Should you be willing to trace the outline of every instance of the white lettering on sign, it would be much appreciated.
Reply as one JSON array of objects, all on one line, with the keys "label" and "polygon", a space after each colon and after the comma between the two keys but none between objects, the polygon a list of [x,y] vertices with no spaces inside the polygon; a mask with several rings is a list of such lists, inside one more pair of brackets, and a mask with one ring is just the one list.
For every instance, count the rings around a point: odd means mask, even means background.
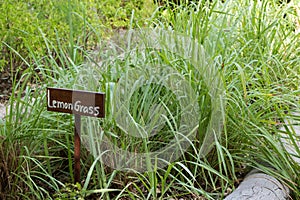
[{"label": "white lettering on sign", "polygon": [[98,106],[93,106],[81,105],[81,101],[75,101],[75,103],[71,103],[54,100],[53,99],[51,103],[50,96],[50,92],[48,89],[48,106],[49,108],[53,108],[64,109],[78,112],[86,114],[95,115],[93,116],[98,116],[100,111],[100,107]]}]

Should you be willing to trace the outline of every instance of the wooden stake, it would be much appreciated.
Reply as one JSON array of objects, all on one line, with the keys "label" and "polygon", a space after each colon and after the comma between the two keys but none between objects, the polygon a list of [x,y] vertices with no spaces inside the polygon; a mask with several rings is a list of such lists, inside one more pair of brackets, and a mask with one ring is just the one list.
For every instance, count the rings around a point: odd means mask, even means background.
[{"label": "wooden stake", "polygon": [[75,114],[75,123],[74,140],[74,183],[80,183],[80,173],[81,169],[80,164],[80,155],[81,141],[80,137],[81,127],[81,117],[79,114]]}]

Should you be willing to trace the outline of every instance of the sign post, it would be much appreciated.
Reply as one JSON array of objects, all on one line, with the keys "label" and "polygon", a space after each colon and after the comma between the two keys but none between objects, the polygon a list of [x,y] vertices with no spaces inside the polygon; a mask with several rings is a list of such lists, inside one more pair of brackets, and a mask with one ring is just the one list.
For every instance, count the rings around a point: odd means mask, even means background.
[{"label": "sign post", "polygon": [[80,134],[81,130],[80,128],[81,126],[81,115],[77,114],[75,114],[75,119],[74,136],[74,181],[75,183],[79,182],[80,184],[80,173],[81,169],[80,164],[80,157],[81,141],[80,137],[81,133]]},{"label": "sign post", "polygon": [[52,88],[48,87],[47,90],[47,111],[61,112],[64,113],[74,114],[75,121],[74,128],[74,183],[80,183],[80,173],[81,169],[80,164],[80,155],[81,141],[80,137],[81,131],[81,116],[88,116],[92,117],[105,118],[105,93],[92,92],[77,90],[73,90],[58,88]]}]

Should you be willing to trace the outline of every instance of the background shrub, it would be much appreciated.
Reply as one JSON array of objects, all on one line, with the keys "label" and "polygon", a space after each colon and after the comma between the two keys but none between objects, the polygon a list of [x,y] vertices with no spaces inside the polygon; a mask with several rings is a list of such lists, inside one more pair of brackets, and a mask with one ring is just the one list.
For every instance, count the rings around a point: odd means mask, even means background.
[{"label": "background shrub", "polygon": [[[0,71],[6,70],[10,68],[14,70],[21,67],[25,68],[24,63],[20,57],[27,58],[30,51],[34,52],[37,57],[41,57],[47,53],[47,47],[44,41],[47,37],[47,41],[54,44],[56,48],[60,46],[69,46],[69,52],[67,52],[72,59],[74,58],[73,51],[75,45],[79,48],[86,50],[95,48],[99,40],[99,36],[107,36],[111,28],[127,28],[130,24],[130,19],[133,13],[136,19],[143,18],[150,13],[149,4],[150,1],[136,0],[132,1],[120,0],[106,1],[86,0],[82,1],[76,0],[70,0],[66,1],[62,0],[31,0],[27,1],[23,0],[4,0],[0,5],[0,37],[1,41],[0,46],[1,50],[0,57]],[[135,24],[131,25],[143,25],[143,20]],[[143,9],[145,5],[148,9]],[[13,53],[15,50],[18,54]]]}]

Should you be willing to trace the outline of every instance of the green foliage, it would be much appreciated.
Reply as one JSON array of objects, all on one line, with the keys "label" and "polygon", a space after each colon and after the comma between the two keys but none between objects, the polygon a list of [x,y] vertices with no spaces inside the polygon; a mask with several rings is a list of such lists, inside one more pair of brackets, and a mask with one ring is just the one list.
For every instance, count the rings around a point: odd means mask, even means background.
[{"label": "green foliage", "polygon": [[[49,41],[53,43],[56,48],[61,45],[70,47],[67,53],[71,59],[75,60],[72,50],[75,46],[82,50],[86,50],[95,48],[99,41],[99,37],[106,36],[111,28],[128,28],[133,14],[136,19],[144,18],[149,15],[150,8],[144,11],[144,6],[149,6],[149,1],[144,2],[140,0],[132,1],[117,0],[109,1],[85,0],[86,1],[72,0],[65,1],[63,0],[53,0],[47,1],[43,0],[17,1],[4,0],[0,5],[0,49],[2,49],[0,56],[0,71],[11,68],[14,70],[21,67],[26,68],[23,61],[11,51],[13,49],[19,53],[22,57],[27,58],[30,50],[34,52],[36,56],[41,57],[47,53],[47,47],[45,46],[44,37]],[[140,21],[136,24],[143,25],[144,21]],[[51,55],[55,58],[58,55]]]},{"label": "green foliage", "polygon": [[[151,13],[151,8],[147,10],[145,6],[149,6],[149,0],[148,1],[140,0],[127,1],[121,0],[115,0],[113,1],[103,1],[103,2],[100,8],[101,10],[101,15],[103,15],[104,23],[114,28],[128,28],[130,23],[130,21],[132,14],[134,14],[136,20],[140,19],[144,20],[146,16],[150,13]],[[141,25],[143,22],[138,23]]]},{"label": "green foliage", "polygon": [[79,200],[84,200],[84,196],[81,191],[82,189],[80,184],[78,183],[76,184],[66,184],[65,187],[55,194],[52,196],[54,196],[54,200],[70,200],[74,199]]}]

